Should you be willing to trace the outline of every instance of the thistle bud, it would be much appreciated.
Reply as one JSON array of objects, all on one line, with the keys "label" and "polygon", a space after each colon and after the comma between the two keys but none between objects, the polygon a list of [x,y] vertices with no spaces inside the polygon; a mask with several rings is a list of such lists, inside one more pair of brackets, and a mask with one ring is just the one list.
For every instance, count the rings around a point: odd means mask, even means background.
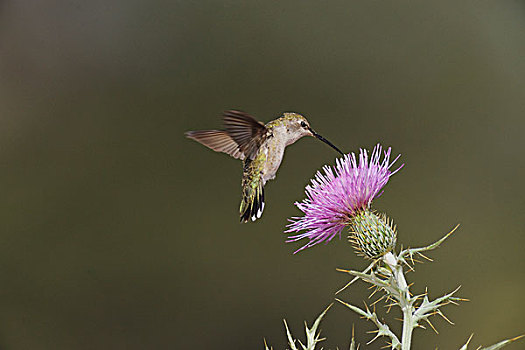
[{"label": "thistle bud", "polygon": [[391,220],[384,214],[379,215],[369,210],[361,210],[354,215],[350,223],[350,231],[349,240],[352,244],[357,254],[371,259],[375,259],[381,257],[394,249],[396,242],[396,229]]}]

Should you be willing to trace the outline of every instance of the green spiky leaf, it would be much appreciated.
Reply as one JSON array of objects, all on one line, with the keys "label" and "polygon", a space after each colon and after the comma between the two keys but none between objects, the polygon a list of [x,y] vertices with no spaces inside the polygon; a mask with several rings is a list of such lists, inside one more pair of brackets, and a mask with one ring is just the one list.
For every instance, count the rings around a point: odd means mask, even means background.
[{"label": "green spiky leaf", "polygon": [[[497,350],[503,348],[504,346],[524,337],[525,337],[525,335],[522,335],[517,337],[505,340],[502,341],[487,347],[483,347],[483,348],[480,347],[476,350]],[[470,342],[473,336],[472,334],[468,339],[467,342],[458,350],[467,350]]]},{"label": "green spiky leaf", "polygon": [[509,344],[525,336],[525,335],[523,335],[510,339],[504,340],[496,344],[492,345],[488,347],[484,347],[479,350],[497,350],[503,348],[504,346]]},{"label": "green spiky leaf", "polygon": [[[315,350],[316,344],[324,340],[325,339],[320,337],[320,332],[318,329],[322,319],[333,304],[330,304],[317,318],[310,329],[305,321],[306,342],[306,346],[299,340],[294,339],[291,333],[287,324],[286,320],[283,320],[285,326],[287,337],[288,343],[291,350],[299,350],[297,343],[301,346],[301,350]],[[265,340],[265,350],[268,350],[268,347]]]}]

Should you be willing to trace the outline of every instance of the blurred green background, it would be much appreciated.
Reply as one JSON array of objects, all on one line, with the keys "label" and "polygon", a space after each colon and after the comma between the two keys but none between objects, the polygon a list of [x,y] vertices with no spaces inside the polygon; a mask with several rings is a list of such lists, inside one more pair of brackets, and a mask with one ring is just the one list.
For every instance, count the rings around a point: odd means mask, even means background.
[{"label": "blurred green background", "polygon": [[[299,213],[292,203],[303,198],[305,185],[321,166],[334,163],[335,151],[309,137],[289,148],[277,178],[266,186],[266,213],[257,223],[239,224],[237,210],[240,197],[241,163],[223,154],[217,154],[184,137],[183,131],[219,127],[221,111],[238,107],[267,122],[288,110],[305,114],[315,129],[347,153],[380,142],[401,154],[406,167],[393,178],[374,207],[389,214],[398,225],[399,244],[414,246],[431,243],[460,222],[459,232],[440,249],[430,254],[437,262],[417,265],[416,273],[407,275],[416,293],[428,286],[432,298],[463,285],[460,294],[472,301],[443,309],[456,326],[437,318],[433,322],[440,332],[416,330],[414,349],[458,349],[473,332],[475,347],[525,332],[524,186],[525,168],[525,3],[521,1],[441,2],[297,1],[265,2],[225,1],[3,1],[0,9],[0,153],[2,194],[0,198],[0,349],[263,349],[263,336],[277,349],[285,349],[284,316],[297,336],[303,338],[303,320],[313,321],[348,279],[334,268],[364,268],[367,263],[355,255],[344,238],[292,256],[300,244],[284,244],[286,219]],[[367,343],[371,326],[341,305],[335,305],[322,325],[325,348],[347,348],[353,323],[360,343]],[[340,297],[360,305],[370,292],[358,283]],[[385,343],[381,340],[368,349],[377,349]],[[523,343],[508,348],[523,350]]]}]

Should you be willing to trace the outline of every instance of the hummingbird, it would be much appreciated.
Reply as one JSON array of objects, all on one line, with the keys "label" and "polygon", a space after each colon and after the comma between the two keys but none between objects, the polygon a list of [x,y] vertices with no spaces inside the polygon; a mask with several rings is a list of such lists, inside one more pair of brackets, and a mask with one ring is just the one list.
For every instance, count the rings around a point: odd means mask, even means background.
[{"label": "hummingbird", "polygon": [[329,141],[314,131],[305,117],[295,112],[285,112],[280,117],[265,124],[257,120],[252,116],[244,112],[235,110],[230,110],[223,113],[224,130],[209,130],[189,131],[184,134],[188,137],[217,152],[223,152],[235,158],[243,161],[242,192],[242,197],[239,210],[240,221],[245,223],[250,220],[254,221],[261,217],[265,206],[264,187],[267,181],[274,179],[281,163],[284,154],[285,148],[305,136],[313,136],[325,143],[343,155],[339,149]]}]

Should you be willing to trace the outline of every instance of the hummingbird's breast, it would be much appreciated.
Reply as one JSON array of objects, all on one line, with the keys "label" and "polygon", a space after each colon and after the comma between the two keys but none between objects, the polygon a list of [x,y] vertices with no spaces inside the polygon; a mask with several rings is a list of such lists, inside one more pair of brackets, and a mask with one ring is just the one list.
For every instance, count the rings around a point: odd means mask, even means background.
[{"label": "hummingbird's breast", "polygon": [[269,180],[274,179],[283,158],[286,145],[283,139],[274,136],[269,138],[262,146],[262,151],[266,153],[266,161],[262,172],[263,174],[263,178],[265,182]]}]

